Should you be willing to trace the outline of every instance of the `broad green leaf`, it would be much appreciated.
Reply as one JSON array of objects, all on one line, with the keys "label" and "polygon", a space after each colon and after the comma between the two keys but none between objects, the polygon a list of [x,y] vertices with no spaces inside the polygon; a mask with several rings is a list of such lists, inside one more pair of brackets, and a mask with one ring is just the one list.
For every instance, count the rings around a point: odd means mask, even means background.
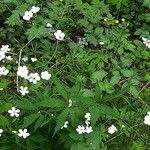
[{"label": "broad green leaf", "polygon": [[54,134],[52,135],[55,135],[61,128],[64,124],[68,116],[69,111],[68,107],[66,110],[65,108],[57,118],[56,124],[57,124],[55,128]]},{"label": "broad green leaf", "polygon": [[123,70],[121,71],[124,76],[127,77],[132,77],[134,75],[134,71],[132,70],[131,70],[125,69],[127,70]]},{"label": "broad green leaf", "polygon": [[40,115],[40,116],[35,123],[34,127],[34,131],[36,131],[42,124],[45,119],[46,118],[42,115]]},{"label": "broad green leaf", "polygon": [[41,107],[45,107],[54,108],[65,107],[65,102],[62,100],[60,99],[50,98],[46,100],[44,100],[42,101],[37,103],[36,106]]},{"label": "broad green leaf", "polygon": [[22,128],[27,128],[29,126],[39,118],[40,114],[38,113],[34,114],[32,114],[28,116],[27,115],[24,119],[24,122],[22,126]]},{"label": "broad green leaf", "polygon": [[92,74],[92,79],[93,83],[97,83],[95,82],[100,81],[107,75],[107,72],[103,70],[99,70],[101,71],[97,71]]},{"label": "broad green leaf", "polygon": [[143,6],[150,8],[150,0],[144,0],[143,2]]},{"label": "broad green leaf", "polygon": [[55,84],[58,91],[61,96],[67,101],[68,101],[68,96],[67,91],[66,87],[67,88],[58,78],[57,80],[57,76],[56,78],[54,74],[52,78],[52,79],[54,83]]},{"label": "broad green leaf", "polygon": [[19,100],[21,101],[17,100],[14,100],[12,103],[14,104],[19,108],[26,110],[36,110],[37,108],[35,105],[28,100],[26,99],[21,100],[23,101]]},{"label": "broad green leaf", "polygon": [[139,93],[136,87],[135,86],[131,86],[129,90],[130,90],[130,92],[133,96],[137,98],[139,94]]},{"label": "broad green leaf", "polygon": [[7,118],[2,115],[0,115],[0,126],[6,127],[9,126],[9,122]]},{"label": "broad green leaf", "polygon": [[113,76],[110,81],[110,83],[112,83],[114,85],[118,83],[120,81],[121,77],[120,75],[115,75],[117,76]]},{"label": "broad green leaf", "polygon": [[94,97],[94,92],[88,89],[84,89],[82,90],[83,94],[83,97]]}]

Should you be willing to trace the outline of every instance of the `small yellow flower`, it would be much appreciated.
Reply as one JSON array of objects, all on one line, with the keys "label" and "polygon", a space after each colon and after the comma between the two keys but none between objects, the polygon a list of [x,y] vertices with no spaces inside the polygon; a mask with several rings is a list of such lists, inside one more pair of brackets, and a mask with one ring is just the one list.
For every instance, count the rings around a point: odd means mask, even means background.
[{"label": "small yellow flower", "polygon": [[122,18],[121,21],[124,22],[125,22],[125,18]]},{"label": "small yellow flower", "polygon": [[117,20],[115,20],[115,23],[118,24],[120,22]]},{"label": "small yellow flower", "polygon": [[58,0],[61,2],[63,2],[63,0]]}]

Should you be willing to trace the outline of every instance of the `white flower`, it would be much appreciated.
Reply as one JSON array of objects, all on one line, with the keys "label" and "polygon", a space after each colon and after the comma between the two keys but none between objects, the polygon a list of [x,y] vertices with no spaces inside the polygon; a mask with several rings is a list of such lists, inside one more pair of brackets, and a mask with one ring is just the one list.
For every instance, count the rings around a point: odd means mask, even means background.
[{"label": "white flower", "polygon": [[4,76],[8,74],[9,72],[9,70],[4,67],[0,67],[0,76],[4,75]]},{"label": "white flower", "polygon": [[149,39],[142,37],[143,43],[144,43],[146,47],[150,48],[150,39]]},{"label": "white flower", "polygon": [[46,27],[51,28],[52,28],[52,26],[49,22],[48,24],[47,22]]},{"label": "white flower", "polygon": [[25,87],[21,86],[20,89],[20,93],[24,96],[29,93],[28,87]]},{"label": "white flower", "polygon": [[69,102],[68,107],[72,107],[72,103],[73,103],[71,99],[69,99]]},{"label": "white flower", "polygon": [[57,40],[63,40],[65,36],[65,35],[61,30],[57,30],[54,34]]},{"label": "white flower", "polygon": [[26,11],[24,14],[23,19],[27,21],[28,21],[33,17],[33,13],[30,11]]},{"label": "white flower", "polygon": [[108,133],[112,134],[116,132],[117,131],[118,131],[116,127],[113,125],[108,128]]},{"label": "white flower", "polygon": [[8,60],[12,60],[14,59],[10,56],[6,56],[6,59]]},{"label": "white flower", "polygon": [[3,129],[0,129],[0,137],[3,132]]},{"label": "white flower", "polygon": [[99,42],[100,45],[104,45],[104,42]]},{"label": "white flower", "polygon": [[125,128],[125,125],[120,126],[123,128]]},{"label": "white flower", "polygon": [[27,131],[27,129],[19,129],[19,131],[17,135],[20,137],[23,137],[24,139],[28,137],[30,135]]},{"label": "white flower", "polygon": [[2,45],[1,49],[0,50],[1,51],[5,53],[8,53],[6,52],[10,51],[9,45]]},{"label": "white flower", "polygon": [[41,72],[41,77],[42,79],[49,80],[51,78],[51,74],[48,73],[48,71],[43,71],[45,72]]},{"label": "white flower", "polygon": [[150,115],[150,112],[147,112],[147,115]]},{"label": "white flower", "polygon": [[85,116],[85,117],[89,122],[91,119],[91,114],[90,113],[86,113]]},{"label": "white flower", "polygon": [[76,129],[76,132],[77,130],[78,134],[82,134],[85,133],[85,127],[82,125],[83,126],[79,125],[78,126]]},{"label": "white flower", "polygon": [[30,10],[32,13],[36,13],[41,9],[39,7],[33,6],[32,5],[32,9]]},{"label": "white flower", "polygon": [[147,114],[144,118],[144,124],[146,124],[150,126],[150,112],[147,112]]},{"label": "white flower", "polygon": [[29,70],[28,72],[28,70],[27,66],[19,66],[18,68],[17,75],[23,78],[27,78]]},{"label": "white flower", "polygon": [[28,61],[28,57],[24,57],[21,59],[25,62]]},{"label": "white flower", "polygon": [[38,73],[31,73],[29,76],[29,82],[34,83],[32,84],[36,84],[38,80],[39,82],[40,78],[40,77]]},{"label": "white flower", "polygon": [[0,61],[4,59],[6,55],[5,56],[5,52],[1,51],[0,52]]},{"label": "white flower", "polygon": [[0,91],[3,91],[3,88],[0,88]]},{"label": "white flower", "polygon": [[37,61],[37,58],[31,58],[32,63],[33,62]]},{"label": "white flower", "polygon": [[70,122],[66,121],[65,120],[64,126],[61,127],[61,129],[66,128],[68,127],[68,123]]},{"label": "white flower", "polygon": [[85,132],[89,134],[89,133],[93,132],[93,130],[91,126],[90,127],[88,126],[85,127]]},{"label": "white flower", "polygon": [[9,111],[8,109],[8,113],[9,113],[11,117],[19,117],[20,110],[18,109],[15,108],[17,107],[12,107]]}]

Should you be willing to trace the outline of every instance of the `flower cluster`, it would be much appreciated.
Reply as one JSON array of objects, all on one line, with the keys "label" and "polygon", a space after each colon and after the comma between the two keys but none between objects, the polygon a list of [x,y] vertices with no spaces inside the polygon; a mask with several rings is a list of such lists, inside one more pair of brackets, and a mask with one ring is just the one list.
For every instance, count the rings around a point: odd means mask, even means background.
[{"label": "flower cluster", "polygon": [[4,67],[0,67],[0,76],[4,76],[8,74],[9,72],[9,70]]},{"label": "flower cluster", "polygon": [[68,123],[70,122],[66,121],[65,122],[64,124],[61,128],[61,129],[66,128],[68,127]]},{"label": "flower cluster", "polygon": [[23,18],[24,20],[29,21],[33,16],[33,14],[35,14],[41,9],[39,7],[33,6],[32,7],[30,11],[26,11],[23,16]]},{"label": "flower cluster", "polygon": [[88,45],[88,44],[85,38],[79,38],[79,42],[78,42],[80,47],[85,48],[83,47]]},{"label": "flower cluster", "polygon": [[6,56],[6,52],[7,54],[10,50],[9,45],[2,45],[2,47],[0,49],[0,61],[1,61],[6,58],[9,59],[11,57]]},{"label": "flower cluster", "polygon": [[[27,129],[19,129],[18,133],[17,131],[12,131],[12,133],[16,134],[20,137],[26,138],[30,135],[27,131]],[[8,113],[9,113],[11,117],[19,117],[20,110],[18,109],[15,108],[17,107],[12,107],[9,111],[8,109]],[[3,132],[3,129],[0,129],[0,135],[1,137],[1,133]]]},{"label": "flower cluster", "polygon": [[[51,78],[51,74],[46,71],[41,72],[41,77],[40,76],[38,73],[30,73],[29,75],[29,71],[27,67],[28,66],[19,66],[18,68],[17,75],[22,78],[28,80],[30,83],[37,84],[38,80],[39,82],[42,77],[42,79],[47,80],[49,80]],[[23,96],[27,94],[28,93],[29,93],[28,87],[25,87],[21,86],[20,88],[20,92]]]},{"label": "flower cluster", "polygon": [[146,124],[150,126],[150,112],[147,112],[147,114],[144,118],[144,124]]},{"label": "flower cluster", "polygon": [[[19,66],[18,68],[17,75],[21,77],[22,78],[30,80],[28,81],[34,84],[38,83],[36,82],[40,80],[40,77],[38,73],[32,73],[28,74],[29,72],[28,68],[26,67],[28,66]],[[49,80],[51,78],[51,74],[48,73],[48,71],[44,71],[42,72],[41,73],[41,78],[45,80]]]},{"label": "flower cluster", "polygon": [[111,125],[108,129],[108,133],[111,134],[112,134],[118,131],[116,127],[113,125]]},{"label": "flower cluster", "polygon": [[49,23],[47,23],[46,26],[48,28],[52,28],[52,25]]},{"label": "flower cluster", "polygon": [[86,118],[85,122],[86,126],[80,125],[78,125],[77,129],[76,127],[76,131],[78,132],[78,134],[88,133],[88,134],[92,132],[93,132],[93,130],[91,126],[90,127],[91,115],[90,113],[86,113],[85,116],[85,120]]},{"label": "flower cluster", "polygon": [[144,43],[146,47],[150,48],[150,40],[146,38],[142,37],[143,43]]},{"label": "flower cluster", "polygon": [[[28,57],[24,57],[21,59],[25,62],[27,62],[29,60]],[[33,62],[37,61],[37,58],[31,58],[32,63]]]}]

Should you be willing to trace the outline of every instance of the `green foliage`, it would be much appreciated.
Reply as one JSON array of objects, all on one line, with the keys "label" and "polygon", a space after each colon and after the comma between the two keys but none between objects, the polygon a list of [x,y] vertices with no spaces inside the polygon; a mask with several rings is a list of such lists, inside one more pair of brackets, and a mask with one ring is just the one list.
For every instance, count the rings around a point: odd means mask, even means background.
[{"label": "green foliage", "polygon": [[[142,37],[150,39],[150,28],[149,24],[150,20],[150,0],[66,0],[52,0],[48,1],[36,0],[2,0],[0,3],[0,41],[1,45],[9,45],[11,51],[7,55],[13,56],[13,60],[0,61],[0,67],[5,66],[9,71],[8,76],[3,76],[0,69],[0,128],[5,131],[1,134],[0,150],[20,149],[37,150],[108,150],[118,150],[122,149],[141,150],[145,150],[149,149],[149,133],[150,129],[149,126],[143,123],[145,114],[150,110],[149,102],[150,94],[150,71],[150,52],[148,47],[143,42]],[[48,71],[52,76],[49,81],[41,79],[37,84],[33,84],[22,78],[18,78],[16,74],[18,66],[18,61],[20,61],[20,65],[28,67],[30,73],[38,72],[39,74],[43,71]],[[76,130],[79,125],[86,125],[84,116],[87,112],[91,114],[90,125],[94,132],[79,134]],[[34,5],[40,7],[40,11],[34,14],[32,18],[27,21],[23,19],[24,13],[30,10]],[[11,132],[26,128],[31,135],[25,139]],[[20,117],[11,117],[8,111],[13,106],[20,110]],[[64,40],[56,40],[54,33],[56,30],[60,30],[66,34]],[[18,89],[19,86],[25,86],[29,88],[29,93],[23,97]],[[108,133],[108,129],[113,123],[118,131],[111,135]],[[52,28],[45,27],[47,23],[52,24]],[[67,120],[68,121],[67,128],[62,128]],[[22,59],[24,57],[29,57],[25,63]],[[33,57],[37,58],[36,62],[30,61]],[[82,38],[84,43],[78,43]],[[124,129],[121,125],[125,125]]]}]

